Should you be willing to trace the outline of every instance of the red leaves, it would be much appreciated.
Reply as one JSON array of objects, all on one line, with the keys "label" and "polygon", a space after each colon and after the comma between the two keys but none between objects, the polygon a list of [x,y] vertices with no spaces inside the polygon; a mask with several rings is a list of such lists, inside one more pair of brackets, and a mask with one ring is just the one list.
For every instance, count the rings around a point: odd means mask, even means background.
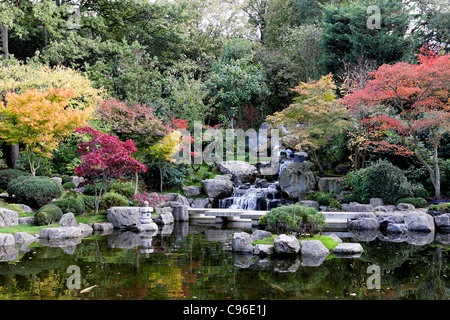
[{"label": "red leaves", "polygon": [[105,181],[109,181],[113,179],[117,179],[130,172],[136,173],[142,171],[146,172],[147,169],[145,165],[132,158],[130,154],[135,153],[137,149],[134,142],[130,140],[124,142],[120,141],[117,137],[102,133],[90,127],[84,127],[75,129],[76,133],[92,135],[91,141],[80,143],[79,148],[81,155],[82,164],[75,168],[75,172],[79,175],[91,180],[101,179]]}]

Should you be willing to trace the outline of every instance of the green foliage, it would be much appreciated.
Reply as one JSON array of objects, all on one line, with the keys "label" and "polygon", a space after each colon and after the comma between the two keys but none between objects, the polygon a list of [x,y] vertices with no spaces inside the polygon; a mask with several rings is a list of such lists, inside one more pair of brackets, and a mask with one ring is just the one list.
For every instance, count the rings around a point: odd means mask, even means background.
[{"label": "green foliage", "polygon": [[358,196],[353,193],[348,194],[344,195],[342,202],[342,203],[346,203],[347,204],[351,202],[358,202],[359,198]]},{"label": "green foliage", "polygon": [[114,192],[107,192],[101,202],[100,205],[99,209],[102,210],[106,210],[112,207],[129,206],[130,202],[124,196]]},{"label": "green foliage", "polygon": [[419,187],[414,190],[414,192],[415,196],[419,198],[427,199],[430,195],[428,191],[425,189],[421,187]]},{"label": "green foliage", "polygon": [[313,235],[321,232],[321,231],[326,224],[325,221],[325,217],[315,209],[297,204],[293,204],[272,209],[270,212],[259,220],[260,224],[265,226],[269,230],[279,233],[295,233],[299,235],[305,235],[303,234]]},{"label": "green foliage", "polygon": [[353,190],[358,202],[364,203],[368,203],[371,198],[382,198],[385,204],[395,204],[399,198],[411,197],[413,194],[413,186],[408,182],[404,172],[399,168],[395,166],[391,163],[385,160],[379,160],[368,167],[354,172],[350,172],[346,177],[346,184]]},{"label": "green foliage", "polygon": [[450,213],[450,203],[440,203],[438,204],[433,204],[429,206],[428,205],[428,210],[433,211],[435,211],[442,214],[446,213]]},{"label": "green foliage", "polygon": [[85,195],[84,195],[80,198],[82,199],[84,203],[85,211],[87,213],[91,213],[95,211],[95,196]]},{"label": "green foliage", "polygon": [[62,211],[64,213],[72,212],[75,215],[79,215],[83,213],[84,213],[85,209],[84,200],[80,197],[74,197],[70,196],[53,202],[51,203],[59,207]]},{"label": "green foliage", "polygon": [[115,180],[113,183],[110,187],[109,191],[117,193],[124,196],[125,198],[130,199],[134,194],[134,183],[130,181]]},{"label": "green foliage", "polygon": [[61,218],[63,214],[63,211],[57,206],[53,204],[47,204],[39,209],[38,212],[35,213],[34,218],[34,225],[39,226],[49,225],[53,223],[58,222]]},{"label": "green foliage", "polygon": [[60,198],[63,192],[62,186],[56,181],[48,177],[34,176],[21,176],[9,182],[7,189],[8,195],[15,195],[16,199],[19,203],[25,204],[35,208],[40,207],[50,202],[54,199]]},{"label": "green foliage", "polygon": [[77,187],[76,186],[75,183],[71,182],[67,182],[62,185],[62,186],[65,190],[69,189],[73,189]]},{"label": "green foliage", "polygon": [[22,170],[14,169],[6,169],[0,171],[0,189],[2,190],[6,190],[7,188],[8,183],[14,179],[21,176],[30,176],[32,175],[28,172]]},{"label": "green foliage", "polygon": [[428,201],[422,198],[406,197],[408,198],[402,198],[397,200],[397,204],[401,203],[405,203],[414,205],[417,208],[422,208],[426,207]]}]

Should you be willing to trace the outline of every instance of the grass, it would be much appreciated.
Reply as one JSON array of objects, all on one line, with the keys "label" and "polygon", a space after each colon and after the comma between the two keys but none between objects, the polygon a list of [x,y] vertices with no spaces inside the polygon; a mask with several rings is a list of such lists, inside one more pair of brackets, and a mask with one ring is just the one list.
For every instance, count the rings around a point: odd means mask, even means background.
[{"label": "grass", "polygon": [[58,227],[62,225],[60,225],[56,223],[50,225],[44,226],[38,226],[22,225],[7,227],[1,227],[0,229],[0,233],[9,233],[13,234],[19,232],[26,232],[30,234],[37,234],[42,229],[52,227]]},{"label": "grass", "polygon": [[[332,238],[328,236],[320,235],[316,235],[312,237],[299,239],[299,242],[301,246],[301,241],[310,240],[318,240],[322,242],[326,248],[332,251],[339,243]],[[274,239],[279,235],[271,235],[273,236],[264,239],[253,242],[253,244],[268,244],[273,245],[274,243]]]}]

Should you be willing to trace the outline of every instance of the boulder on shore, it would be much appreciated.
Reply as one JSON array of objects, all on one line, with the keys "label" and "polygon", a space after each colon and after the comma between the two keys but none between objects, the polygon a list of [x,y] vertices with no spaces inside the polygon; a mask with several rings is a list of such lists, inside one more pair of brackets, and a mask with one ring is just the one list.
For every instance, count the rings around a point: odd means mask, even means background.
[{"label": "boulder on shore", "polygon": [[214,179],[206,179],[201,182],[203,189],[209,198],[222,198],[231,197],[233,190],[233,183],[228,176],[215,176]]},{"label": "boulder on shore", "polygon": [[236,183],[244,183],[248,182],[253,183],[259,174],[257,168],[253,165],[247,162],[243,161],[225,161],[218,164],[219,171],[223,174],[231,174],[232,180]]},{"label": "boulder on shore", "polygon": [[311,169],[311,163],[308,161],[304,161],[306,162],[300,163],[294,162],[289,164],[281,173],[279,177],[279,185],[281,190],[289,199],[294,200],[304,200],[300,198],[304,193],[308,191],[315,190],[317,185],[315,177]]},{"label": "boulder on shore", "polygon": [[297,238],[294,236],[290,236],[283,234],[280,235],[274,239],[274,249],[277,253],[282,254],[297,254],[300,250],[300,245]]}]

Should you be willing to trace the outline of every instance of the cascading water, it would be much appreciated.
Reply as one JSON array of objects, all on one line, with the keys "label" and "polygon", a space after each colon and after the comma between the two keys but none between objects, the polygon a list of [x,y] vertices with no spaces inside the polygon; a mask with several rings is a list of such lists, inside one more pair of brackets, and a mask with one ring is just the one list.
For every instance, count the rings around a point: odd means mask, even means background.
[{"label": "cascading water", "polygon": [[219,200],[219,208],[254,210],[261,210],[265,211],[288,203],[292,203],[292,201],[283,198],[278,183],[278,178],[282,171],[292,162],[302,162],[302,156],[289,149],[283,150],[285,154],[286,158],[280,161],[277,175],[274,178],[274,182],[269,183],[263,179],[257,179],[254,185],[244,185],[236,186],[231,197],[226,198]]}]

